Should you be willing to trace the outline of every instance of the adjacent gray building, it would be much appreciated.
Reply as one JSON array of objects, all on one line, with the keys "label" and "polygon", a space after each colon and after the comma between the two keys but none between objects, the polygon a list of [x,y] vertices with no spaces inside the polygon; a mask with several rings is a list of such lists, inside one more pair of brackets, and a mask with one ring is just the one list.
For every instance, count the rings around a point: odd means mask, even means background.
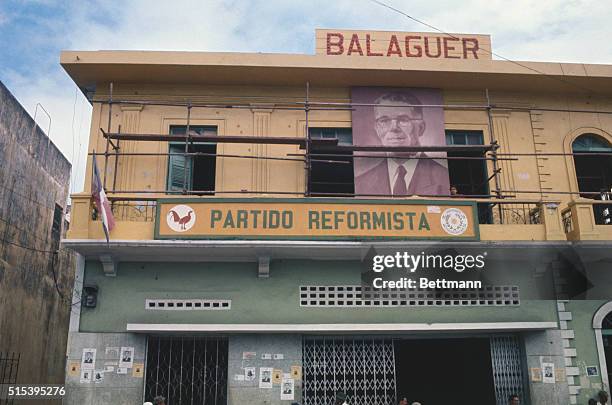
[{"label": "adjacent gray building", "polygon": [[62,384],[65,377],[65,357],[71,305],[70,295],[74,280],[73,271],[73,254],[60,247],[60,240],[67,227],[64,215],[68,199],[71,163],[50,140],[5,86],[0,81],[0,383],[29,383]]}]

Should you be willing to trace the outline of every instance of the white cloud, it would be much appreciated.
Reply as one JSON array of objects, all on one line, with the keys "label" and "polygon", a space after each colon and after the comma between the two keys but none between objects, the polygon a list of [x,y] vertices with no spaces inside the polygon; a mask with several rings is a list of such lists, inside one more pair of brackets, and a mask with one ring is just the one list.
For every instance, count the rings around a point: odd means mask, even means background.
[{"label": "white cloud", "polygon": [[[49,135],[51,140],[73,164],[71,191],[80,191],[83,183],[83,171],[90,125],[91,106],[79,90],[66,79],[60,81],[52,75],[33,77],[26,77],[15,71],[6,71],[5,76],[6,82],[10,83],[10,90],[32,117],[36,116],[36,122],[43,131]],[[49,113],[51,120],[40,108],[35,114],[37,102]]]},{"label": "white cloud", "polygon": [[[60,43],[62,48],[87,50],[106,49],[276,52],[314,53],[314,28],[323,27],[424,31],[428,29],[407,18],[366,0],[241,1],[237,0],[108,1],[99,0],[90,2],[54,3],[66,7],[63,20],[57,21],[40,16],[42,30],[38,37],[24,38],[23,52],[40,52],[35,48]],[[446,0],[414,0],[410,1],[386,0],[389,4],[448,32],[481,33],[492,34],[494,51],[506,57],[521,60],[568,61],[592,63],[612,63],[612,48],[608,41],[612,34],[612,8],[604,0],[516,0],[510,3],[505,0],[465,0],[461,2]],[[5,71],[5,80],[21,102],[33,114],[35,103],[40,102],[50,111],[53,120],[51,137],[72,161],[79,153],[72,153],[74,89],[57,62],[33,67],[35,76],[24,77],[25,72]],[[78,92],[76,112],[76,143],[81,142],[83,150],[80,155],[80,162],[75,164],[76,189],[80,190],[89,125],[90,109],[84,103],[82,95]],[[10,26],[12,19],[0,11],[0,25]],[[82,109],[84,119],[79,122]]]}]

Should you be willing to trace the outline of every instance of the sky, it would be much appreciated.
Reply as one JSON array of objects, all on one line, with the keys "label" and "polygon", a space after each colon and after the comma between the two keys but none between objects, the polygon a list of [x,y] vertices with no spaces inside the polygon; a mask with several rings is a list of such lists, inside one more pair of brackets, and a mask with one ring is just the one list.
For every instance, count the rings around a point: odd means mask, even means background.
[{"label": "sky", "polygon": [[[333,28],[402,31],[432,31],[426,27],[370,0],[165,0],[0,0],[0,79],[33,117],[37,102],[50,114],[51,120],[39,112],[35,120],[73,164],[71,192],[81,192],[90,126],[91,106],[59,65],[60,50],[162,50],[314,53],[314,28]],[[446,32],[492,34],[493,51],[503,57],[521,61],[544,61],[612,64],[612,8],[607,0],[449,0],[379,0]]]}]

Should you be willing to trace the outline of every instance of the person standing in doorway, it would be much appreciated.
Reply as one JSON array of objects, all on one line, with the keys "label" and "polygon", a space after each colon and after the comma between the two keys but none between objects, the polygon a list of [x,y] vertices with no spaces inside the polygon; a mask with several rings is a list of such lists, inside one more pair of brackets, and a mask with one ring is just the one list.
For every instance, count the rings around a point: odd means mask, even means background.
[{"label": "person standing in doorway", "polygon": [[599,391],[598,396],[598,400],[599,400],[598,404],[605,405],[607,405],[609,397],[607,392],[603,391]]},{"label": "person standing in doorway", "polygon": [[166,399],[162,396],[158,396],[153,399],[153,405],[166,405]]},{"label": "person standing in doorway", "polygon": [[516,394],[511,394],[509,398],[509,405],[518,405],[520,404],[520,400],[518,395]]}]

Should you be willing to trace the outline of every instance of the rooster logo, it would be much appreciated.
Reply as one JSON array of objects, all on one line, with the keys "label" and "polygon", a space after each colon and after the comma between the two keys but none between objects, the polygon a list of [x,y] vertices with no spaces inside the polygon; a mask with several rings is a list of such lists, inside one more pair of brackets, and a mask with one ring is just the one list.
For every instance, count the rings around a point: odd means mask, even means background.
[{"label": "rooster logo", "polygon": [[195,222],[196,218],[195,213],[192,208],[186,205],[178,205],[169,210],[167,217],[167,223],[169,227],[173,230],[177,232],[183,232],[187,231],[192,228]]}]

